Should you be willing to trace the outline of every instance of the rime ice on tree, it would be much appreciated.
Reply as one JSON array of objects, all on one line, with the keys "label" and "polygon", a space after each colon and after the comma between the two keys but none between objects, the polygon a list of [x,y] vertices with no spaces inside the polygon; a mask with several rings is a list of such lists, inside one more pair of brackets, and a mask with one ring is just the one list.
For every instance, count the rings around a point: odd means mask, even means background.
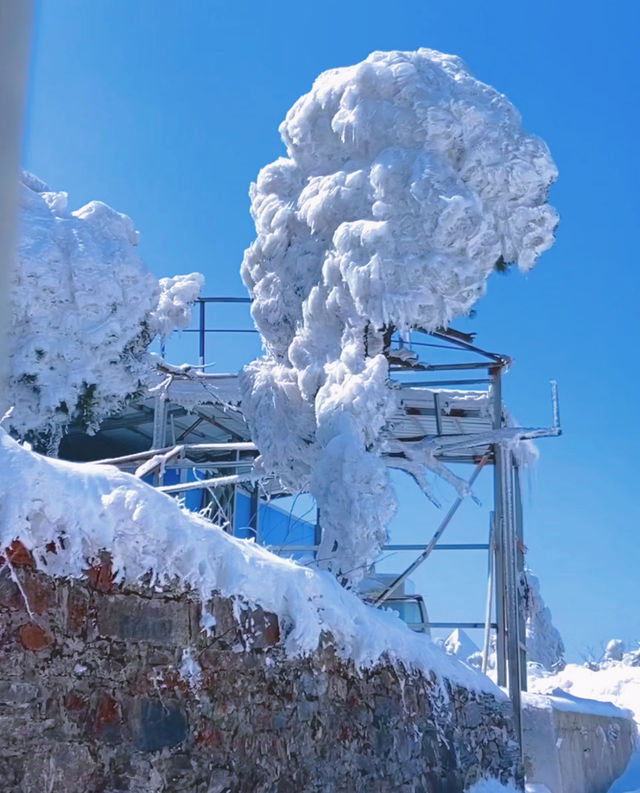
[{"label": "rime ice on tree", "polygon": [[[323,531],[320,555],[339,576],[356,582],[376,557],[396,505],[384,461],[385,425],[396,404],[389,382],[386,352],[391,332],[419,328],[431,331],[470,311],[494,269],[512,263],[527,271],[553,242],[557,216],[547,202],[548,189],[558,175],[545,143],[523,131],[518,113],[503,95],[472,77],[460,59],[423,48],[416,52],[376,52],[357,66],[326,71],[288,113],[280,129],[288,154],[262,169],[250,193],[258,238],[245,253],[241,274],[254,299],[253,316],[264,340],[265,355],[245,369],[243,406],[260,450],[263,469],[276,474],[292,490],[309,489],[318,501]],[[418,480],[433,462],[427,455],[414,466]]]},{"label": "rime ice on tree", "polygon": [[199,273],[157,280],[147,269],[137,251],[138,233],[129,217],[96,200],[73,212],[67,208],[67,193],[52,191],[36,177],[25,172],[21,182],[20,235],[18,254],[10,285],[11,334],[9,340],[10,382],[3,409],[13,405],[14,411],[7,425],[19,436],[35,440],[49,451],[55,452],[66,424],[77,419],[91,431],[140,389],[151,365],[146,349],[156,335],[164,336],[189,322],[192,303],[198,295],[204,280]]}]

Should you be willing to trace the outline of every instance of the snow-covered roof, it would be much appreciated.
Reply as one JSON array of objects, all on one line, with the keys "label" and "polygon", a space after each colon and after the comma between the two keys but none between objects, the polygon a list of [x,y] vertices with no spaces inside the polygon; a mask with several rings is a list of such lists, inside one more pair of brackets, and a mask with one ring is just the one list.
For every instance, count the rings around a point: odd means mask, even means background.
[{"label": "snow-covered roof", "polygon": [[[167,384],[165,392],[170,418],[170,433],[174,433],[176,441],[193,426],[194,420],[203,419],[189,432],[189,441],[207,443],[252,439],[243,415],[238,374],[207,374],[191,371],[188,377],[176,376]],[[398,384],[399,392],[398,409],[389,423],[389,433],[398,440],[425,438],[441,434],[451,436],[491,433],[493,420],[489,390],[470,390],[434,389]],[[120,414],[105,420],[97,437],[114,446],[114,455],[121,448],[121,453],[148,449],[152,440],[154,397],[148,397]],[[445,460],[464,458],[473,461],[487,449],[474,447],[466,452],[458,449],[451,453],[444,451],[435,454]]]},{"label": "snow-covered roof", "polygon": [[[399,409],[391,419],[389,429],[394,438],[401,440],[419,439],[441,435],[452,436],[483,434],[491,433],[493,426],[492,400],[489,390],[472,390],[468,391],[400,385]],[[458,448],[454,452],[440,451],[435,454],[439,459],[451,461],[472,461],[483,455],[488,449],[489,443],[482,447]]]}]

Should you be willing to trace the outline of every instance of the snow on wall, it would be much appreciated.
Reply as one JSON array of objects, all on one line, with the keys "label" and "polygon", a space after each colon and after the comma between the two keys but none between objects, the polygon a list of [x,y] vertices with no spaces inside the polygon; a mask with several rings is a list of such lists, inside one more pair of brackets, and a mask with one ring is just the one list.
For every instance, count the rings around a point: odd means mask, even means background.
[{"label": "snow on wall", "polygon": [[21,185],[20,232],[17,261],[11,280],[11,334],[9,340],[10,384],[4,407],[14,406],[9,427],[20,436],[45,436],[51,451],[55,451],[65,424],[78,417],[93,430],[104,416],[116,410],[127,396],[137,391],[150,364],[145,351],[153,338],[189,323],[189,308],[202,287],[203,278],[199,273],[157,280],[149,273],[137,251],[138,234],[129,218],[96,200],[75,211],[68,210],[66,193],[52,191],[32,174],[24,174]]},{"label": "snow on wall", "polygon": [[[397,402],[389,386],[384,334],[392,330],[435,329],[468,312],[483,292],[489,275],[506,261],[526,272],[553,242],[557,217],[546,198],[557,173],[545,143],[523,131],[518,112],[502,94],[473,78],[460,59],[423,48],[415,52],[375,52],[359,65],[324,72],[290,110],[279,129],[288,154],[263,168],[250,190],[257,237],[245,254],[241,273],[254,299],[252,312],[267,353],[244,370],[243,405],[266,471],[277,474],[291,490],[309,489],[318,500],[323,530],[321,556],[340,577],[357,581],[377,555],[396,504],[383,460],[384,427]],[[412,461],[418,480],[420,461]],[[427,453],[421,465],[432,465]]]},{"label": "snow on wall", "polygon": [[[238,597],[251,606],[258,606],[278,616],[285,650],[294,655],[316,651],[323,631],[332,634],[338,654],[362,666],[371,666],[383,658],[443,677],[476,691],[488,691],[501,700],[505,695],[486,677],[443,652],[424,635],[412,632],[393,611],[372,608],[344,588],[327,572],[313,570],[277,556],[250,541],[234,538],[200,517],[181,508],[178,502],[134,477],[110,466],[74,463],[41,456],[19,444],[0,428],[0,467],[4,474],[0,505],[0,549],[8,546],[17,538],[32,552],[37,567],[54,576],[82,578],[89,564],[105,549],[110,553],[117,580],[134,584],[152,573],[151,584],[181,582],[198,594],[203,605],[202,624],[211,625],[213,619],[205,607],[213,592],[226,597]],[[0,566],[11,565],[5,557]]]}]

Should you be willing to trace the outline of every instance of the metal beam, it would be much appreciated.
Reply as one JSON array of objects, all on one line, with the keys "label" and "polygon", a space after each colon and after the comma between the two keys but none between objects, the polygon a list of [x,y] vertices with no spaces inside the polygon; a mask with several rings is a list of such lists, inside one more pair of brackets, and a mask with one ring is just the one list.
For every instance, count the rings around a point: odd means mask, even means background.
[{"label": "metal beam", "polygon": [[[186,428],[184,428],[176,440],[178,442],[183,440],[190,434],[194,432],[199,425],[204,420],[201,415]],[[203,437],[207,437],[202,433],[197,433]]]},{"label": "metal beam", "polygon": [[[504,601],[505,589],[504,571],[503,528],[504,521],[502,491],[502,475],[501,471],[502,459],[499,454],[499,444],[493,444],[494,460],[494,555],[496,619],[497,626],[496,635],[496,660],[497,680],[498,686],[506,686],[507,681],[506,662],[506,650],[505,605]],[[502,368],[498,365],[492,371],[493,429],[498,430],[502,428],[502,393],[501,382]]]},{"label": "metal beam", "polygon": [[501,459],[500,468],[502,477],[503,523],[503,545],[504,551],[506,592],[505,603],[506,643],[508,674],[508,689],[513,708],[516,733],[522,746],[521,678],[521,657],[519,629],[519,603],[516,566],[516,538],[514,517],[512,455],[510,450],[501,445],[499,452]]},{"label": "metal beam", "polygon": [[[485,629],[485,622],[430,622],[427,624],[431,628],[452,628],[475,629]],[[496,627],[496,623],[490,623],[488,627],[494,628]]]},{"label": "metal beam", "polygon": [[519,467],[514,460],[513,471],[513,485],[515,520],[516,560],[516,586],[520,647],[520,686],[522,691],[527,691],[527,662],[526,639],[526,623],[525,604],[521,592],[520,584],[524,576],[524,555],[525,551],[523,535],[523,518],[522,499]]},{"label": "metal beam", "polygon": [[239,433],[222,424],[216,419],[198,411],[197,412],[197,408],[194,412],[196,412],[203,417],[203,420],[222,430],[230,436],[242,441],[246,438]]},{"label": "metal beam", "polygon": [[[232,442],[230,443],[214,443],[192,444],[184,444],[185,453],[227,452],[236,451],[257,452],[255,444],[248,442]],[[162,454],[172,450],[174,446],[167,446],[160,448],[147,450],[142,452],[116,457],[93,461],[92,464],[119,465],[144,460],[158,454]],[[194,463],[193,468],[198,466]]]},{"label": "metal beam", "polygon": [[167,400],[162,396],[156,396],[154,401],[153,424],[153,430],[152,447],[156,449],[164,447],[166,443],[167,425]]},{"label": "metal beam", "polygon": [[[459,496],[454,502],[430,541],[423,551],[412,564],[391,583],[383,591],[375,600],[375,605],[379,605],[389,598],[394,591],[427,559],[435,547],[438,541],[461,505],[465,499]],[[468,486],[471,487],[480,473],[486,462],[486,458],[482,459],[474,471],[468,482]]]},{"label": "metal beam", "polygon": [[206,302],[200,299],[199,304],[199,364],[201,371],[204,371],[205,359],[205,343],[206,337],[205,333],[206,321]]},{"label": "metal beam", "polygon": [[434,412],[436,425],[437,435],[440,436],[443,434],[442,419],[440,403],[440,396],[438,392],[434,392]]},{"label": "metal beam", "polygon": [[213,488],[223,486],[233,485],[246,482],[255,482],[259,477],[254,474],[238,474],[202,480],[199,481],[159,487],[157,489],[164,493],[169,494],[184,492],[193,490]]},{"label": "metal beam", "polygon": [[201,303],[225,303],[232,304],[236,303],[247,304],[252,304],[252,298],[248,297],[200,297],[196,299],[196,302]]},{"label": "metal beam", "polygon": [[489,549],[489,564],[487,588],[487,594],[485,614],[485,629],[482,654],[482,665],[481,667],[483,674],[487,674],[491,632],[491,616],[493,609],[494,573],[494,514],[492,511],[490,516]]},{"label": "metal beam", "polygon": [[490,378],[475,378],[473,379],[447,380],[421,381],[408,383],[404,383],[400,381],[393,381],[412,387],[425,387],[446,386],[450,386],[482,384],[486,385],[491,383]]},{"label": "metal beam", "polygon": [[[486,550],[489,548],[489,544],[438,544],[434,546],[433,551],[455,551]],[[381,548],[381,551],[415,551],[424,549],[424,545],[412,544],[402,544],[398,545],[386,545]],[[278,544],[272,547],[282,548],[294,552],[306,552],[317,551],[319,548],[319,543],[312,545],[284,545]]]}]

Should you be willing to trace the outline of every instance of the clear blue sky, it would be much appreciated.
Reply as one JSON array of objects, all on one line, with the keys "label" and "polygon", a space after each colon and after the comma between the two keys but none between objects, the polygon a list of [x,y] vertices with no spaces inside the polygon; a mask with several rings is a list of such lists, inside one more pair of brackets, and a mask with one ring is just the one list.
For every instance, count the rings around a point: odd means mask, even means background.
[{"label": "clear blue sky", "polygon": [[[559,379],[564,437],[540,443],[542,454],[526,506],[528,562],[542,579],[543,591],[572,657],[608,638],[640,639],[638,428],[637,307],[640,283],[635,236],[639,218],[638,102],[640,6],[631,0],[609,4],[571,1],[534,3],[412,0],[235,1],[199,0],[40,0],[37,6],[24,164],[55,188],[68,191],[73,208],[97,198],[132,216],[142,235],[141,253],[157,276],[199,270],[207,276],[207,294],[244,295],[238,272],[243,252],[254,236],[247,191],[259,168],[284,152],[276,130],[290,104],[327,68],[355,63],[375,49],[411,49],[426,46],[461,55],[477,77],[505,92],[522,112],[526,128],[547,140],[561,172],[552,197],[562,216],[557,243],[527,279],[515,273],[495,277],[472,325],[483,347],[507,352],[517,361],[505,384],[510,410],[526,425],[549,423],[548,380]],[[484,562],[461,560],[449,570],[435,557],[416,580],[439,604],[433,618],[482,619]],[[415,541],[427,535],[434,518],[421,501],[407,492],[401,517]],[[246,361],[246,351],[227,343],[212,356],[224,367]],[[467,578],[474,580],[474,602],[464,587]],[[454,582],[443,609],[444,582]],[[485,515],[475,541],[486,538]]]}]

